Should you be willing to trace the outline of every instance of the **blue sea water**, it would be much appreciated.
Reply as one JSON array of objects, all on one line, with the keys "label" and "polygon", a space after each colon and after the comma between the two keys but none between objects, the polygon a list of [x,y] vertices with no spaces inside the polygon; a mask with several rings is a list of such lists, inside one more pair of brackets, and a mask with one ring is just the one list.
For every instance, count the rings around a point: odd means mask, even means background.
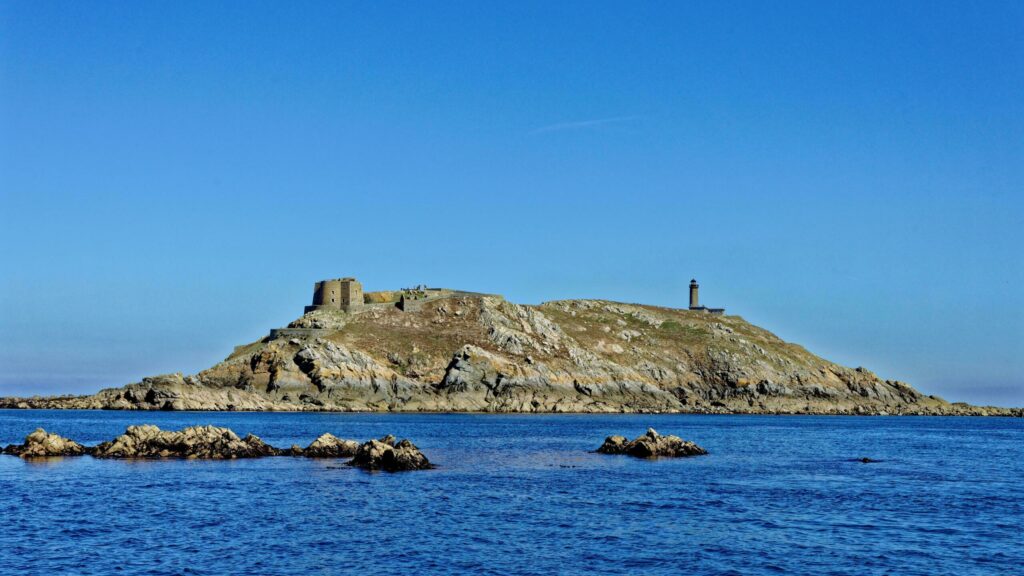
[{"label": "blue sea water", "polygon": [[[341,461],[292,458],[228,461],[109,461],[82,457],[33,462],[0,455],[0,574],[341,574],[345,573],[614,574],[1024,574],[1024,420],[999,418],[565,415],[162,413],[82,411],[0,411],[0,444],[16,443],[38,426],[91,445],[118,435],[128,424],[153,423],[170,430],[197,424],[228,426],[240,434],[252,433],[277,446],[306,445],[322,432],[360,440],[390,433],[413,440],[439,468],[426,472],[369,473],[344,466]],[[591,453],[608,434],[640,435],[648,426],[692,440],[711,451],[708,457],[650,461]],[[865,456],[880,461],[869,465],[854,460]]]}]

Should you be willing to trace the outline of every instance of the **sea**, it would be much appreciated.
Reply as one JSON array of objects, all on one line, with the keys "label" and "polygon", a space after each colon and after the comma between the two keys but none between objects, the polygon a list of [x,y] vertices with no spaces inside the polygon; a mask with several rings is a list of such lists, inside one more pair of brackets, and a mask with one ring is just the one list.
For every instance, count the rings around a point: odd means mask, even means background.
[{"label": "sea", "polygon": [[[147,412],[0,410],[0,444],[18,443],[38,426],[90,445],[113,438],[130,425],[148,423],[170,430],[203,423],[229,427],[241,436],[252,432],[275,446],[306,445],[323,432],[360,440],[391,434],[412,440],[437,467],[431,471],[372,473],[346,466],[344,461],[284,457],[233,461],[113,461],[84,457],[31,461],[0,455],[0,574],[280,575],[381,574],[593,574],[1024,575],[1024,420],[1005,418],[652,415],[526,415]],[[607,435],[639,436],[649,427],[699,443],[710,455],[683,459],[644,460],[593,453]]]}]

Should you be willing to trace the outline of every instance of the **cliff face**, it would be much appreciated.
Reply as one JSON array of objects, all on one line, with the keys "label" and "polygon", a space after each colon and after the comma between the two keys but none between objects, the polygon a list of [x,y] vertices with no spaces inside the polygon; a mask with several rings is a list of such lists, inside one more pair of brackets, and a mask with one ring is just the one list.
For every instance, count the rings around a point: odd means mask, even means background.
[{"label": "cliff face", "polygon": [[424,303],[418,310],[405,312],[382,305],[356,315],[324,310],[309,313],[289,326],[302,329],[240,347],[222,363],[192,376],[168,375],[82,397],[5,399],[0,406],[21,407],[202,410],[466,411],[511,412],[652,412],[886,414],[1018,414],[1019,410],[973,407],[923,395],[905,383],[882,380],[863,368],[851,369],[828,362],[737,317],[593,300],[560,301],[534,306],[515,305],[495,296],[458,296]]}]

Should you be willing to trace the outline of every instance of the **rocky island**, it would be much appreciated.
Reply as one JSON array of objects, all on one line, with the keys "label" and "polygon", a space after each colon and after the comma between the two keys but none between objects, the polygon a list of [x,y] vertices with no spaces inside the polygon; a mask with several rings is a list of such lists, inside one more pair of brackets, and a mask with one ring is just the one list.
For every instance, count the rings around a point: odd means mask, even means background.
[{"label": "rocky island", "polygon": [[535,305],[512,304],[500,296],[426,287],[364,294],[358,281],[347,278],[317,282],[312,303],[297,320],[257,341],[238,347],[221,363],[193,375],[163,375],[86,396],[2,398],[3,408],[294,411],[419,411],[635,413],[705,413],[955,415],[1022,415],[1022,410],[966,405],[923,394],[904,382],[881,379],[867,369],[842,367],[722,310],[698,305],[696,282],[691,283],[690,308],[681,309],[597,300],[564,300]]}]

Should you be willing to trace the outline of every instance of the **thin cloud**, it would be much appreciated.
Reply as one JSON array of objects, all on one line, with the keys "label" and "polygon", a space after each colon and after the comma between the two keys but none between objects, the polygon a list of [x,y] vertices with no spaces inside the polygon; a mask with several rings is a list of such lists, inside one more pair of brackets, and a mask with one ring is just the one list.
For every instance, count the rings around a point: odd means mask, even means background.
[{"label": "thin cloud", "polygon": [[558,123],[545,126],[536,129],[531,132],[533,134],[547,133],[561,131],[591,128],[616,123],[631,121],[640,118],[639,116],[625,116],[604,118]]}]

